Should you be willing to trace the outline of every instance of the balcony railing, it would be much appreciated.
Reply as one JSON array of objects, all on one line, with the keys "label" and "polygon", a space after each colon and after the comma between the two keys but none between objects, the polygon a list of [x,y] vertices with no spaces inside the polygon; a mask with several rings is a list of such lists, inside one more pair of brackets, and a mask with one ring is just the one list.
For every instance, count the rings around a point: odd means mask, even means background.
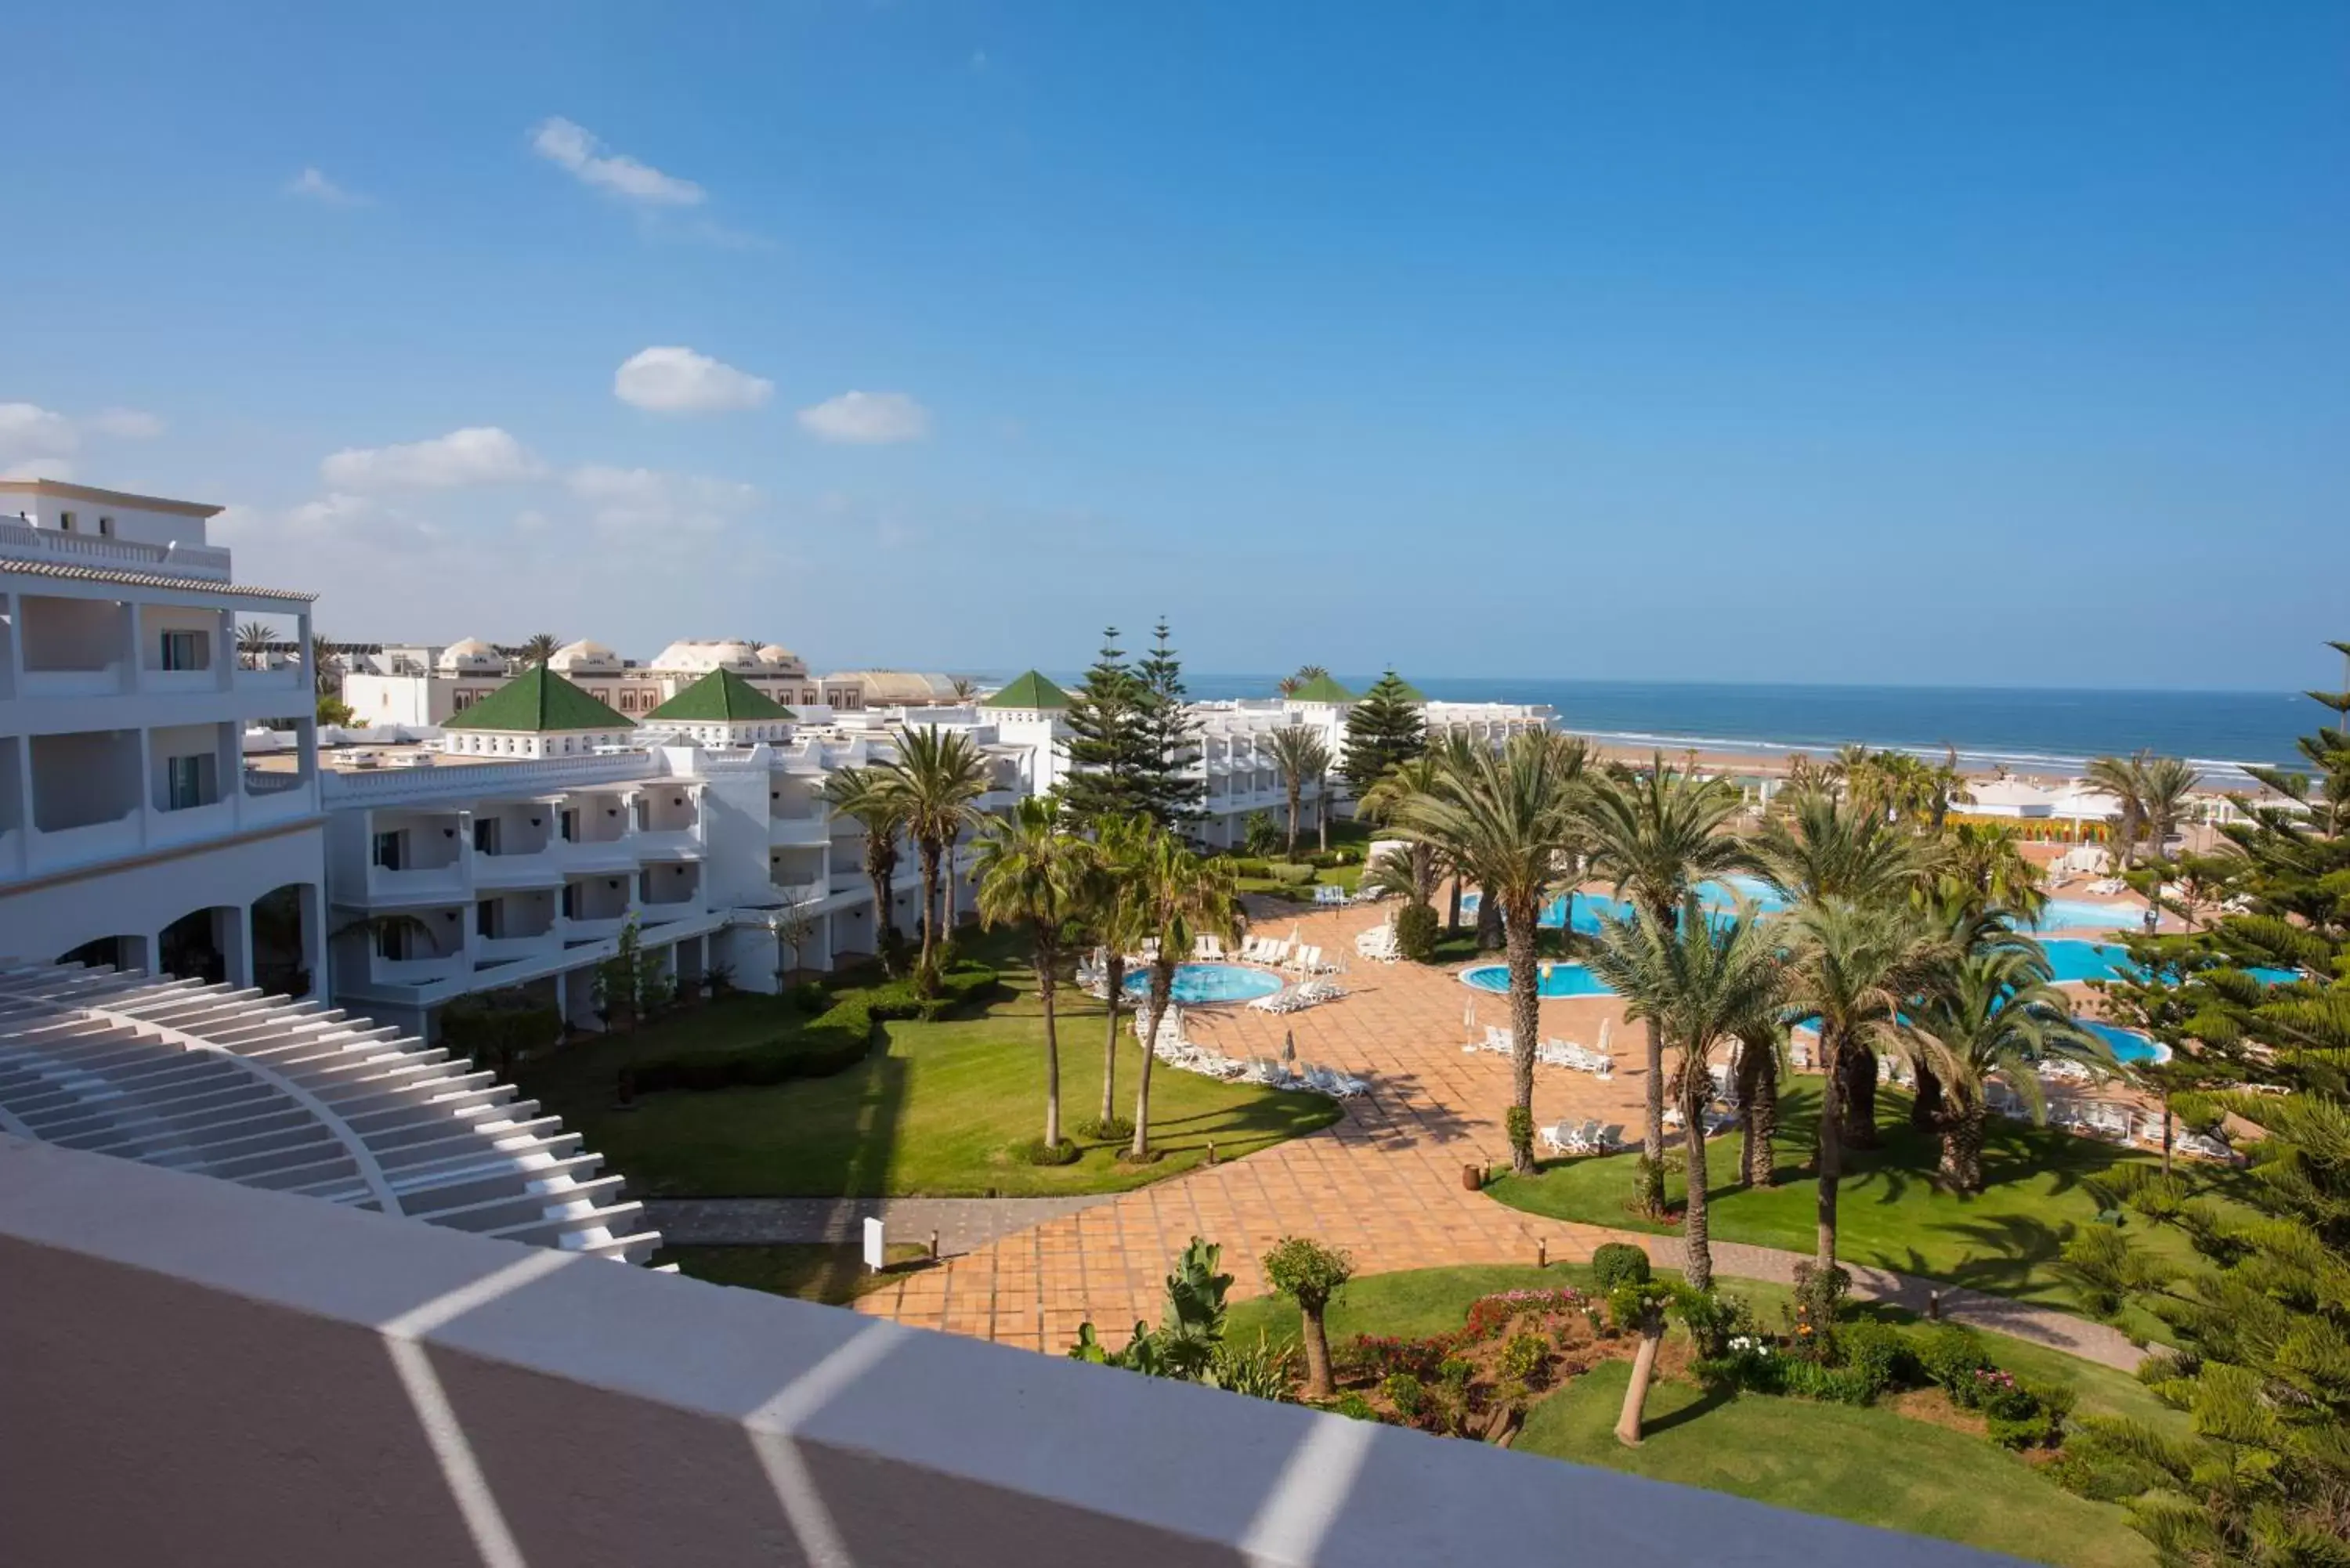
[{"label": "balcony railing", "polygon": [[10,1448],[0,1491],[12,1562],[120,1563],[203,1560],[268,1568],[348,1563],[950,1563],[975,1568],[1071,1561],[1195,1564],[1638,1563],[1661,1568],[1988,1568],[2012,1559],[1605,1470],[899,1326],[847,1312],[0,1136],[0,1338],[13,1411],[63,1413]]},{"label": "balcony railing", "polygon": [[0,522],[0,556],[56,561],[67,564],[226,582],[231,576],[231,553],[224,548],[185,544],[160,545],[109,536],[38,528],[18,521]]}]

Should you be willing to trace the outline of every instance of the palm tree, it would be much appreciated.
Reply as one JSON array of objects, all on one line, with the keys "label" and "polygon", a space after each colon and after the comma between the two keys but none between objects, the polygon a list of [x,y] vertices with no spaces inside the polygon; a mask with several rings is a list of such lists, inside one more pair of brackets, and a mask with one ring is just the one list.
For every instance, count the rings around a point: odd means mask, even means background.
[{"label": "palm tree", "polygon": [[2084,781],[2115,797],[2119,808],[2108,820],[2112,827],[2113,864],[2117,870],[2126,870],[2134,861],[2137,843],[2147,833],[2148,814],[2147,794],[2148,766],[2154,760],[2150,752],[2141,750],[2128,757],[2105,756],[2092,760],[2084,773]]},{"label": "palm tree", "polygon": [[1513,1026],[1513,1109],[1507,1120],[1514,1171],[1533,1174],[1531,1089],[1539,1025],[1539,978],[1535,943],[1538,917],[1560,856],[1581,839],[1578,808],[1587,753],[1580,739],[1551,733],[1520,733],[1499,751],[1485,746],[1445,751],[1432,789],[1402,800],[1396,809],[1395,826],[1409,841],[1440,847],[1461,873],[1478,882],[1485,900],[1499,908],[1504,924]]},{"label": "palm tree", "polygon": [[1129,1158],[1137,1162],[1148,1158],[1149,1086],[1158,1032],[1169,1006],[1176,968],[1201,934],[1215,935],[1235,943],[1240,940],[1241,919],[1236,871],[1227,857],[1201,857],[1172,833],[1158,830],[1153,833],[1128,885],[1138,906],[1139,929],[1159,944],[1149,971],[1143,1044]]},{"label": "palm tree", "polygon": [[[1721,831],[1738,812],[1742,800],[1736,789],[1721,779],[1701,780],[1669,766],[1659,752],[1645,774],[1613,768],[1597,779],[1585,805],[1591,874],[1612,879],[1616,892],[1647,909],[1660,924],[1671,921],[1693,886],[1752,864],[1746,848],[1738,839]],[[1648,1025],[1644,1189],[1639,1199],[1651,1214],[1663,1210],[1663,1043],[1654,1020]]]},{"label": "palm tree", "polygon": [[[1395,823],[1413,800],[1432,794],[1444,771],[1444,757],[1440,749],[1433,748],[1392,768],[1365,793],[1358,807],[1359,813],[1381,823]],[[1435,845],[1414,839],[1410,848],[1412,902],[1432,907],[1438,875],[1438,850]]]},{"label": "palm tree", "polygon": [[1859,804],[1874,797],[1877,788],[1877,754],[1862,742],[1846,742],[1841,746],[1821,771],[1822,777],[1846,800]]},{"label": "palm tree", "polygon": [[1685,1278],[1693,1290],[1710,1290],[1711,1274],[1703,1121],[1711,1095],[1711,1058],[1717,1045],[1767,1026],[1778,1005],[1783,977],[1774,941],[1750,907],[1725,919],[1710,920],[1694,895],[1687,898],[1675,920],[1660,920],[1643,905],[1627,922],[1602,917],[1600,940],[1589,961],[1592,971],[1625,999],[1627,1018],[1642,1018],[1659,1030],[1679,1051],[1678,1092],[1686,1160]]},{"label": "palm tree", "polygon": [[892,973],[896,942],[891,913],[893,883],[899,857],[898,836],[905,830],[906,817],[900,803],[880,785],[880,777],[872,767],[848,767],[830,774],[825,781],[824,796],[833,811],[855,819],[863,829],[862,867],[870,887],[875,923],[875,949],[885,973]]},{"label": "palm tree", "polygon": [[[1822,792],[1809,792],[1792,799],[1785,814],[1767,823],[1753,843],[1753,854],[1764,877],[1785,899],[1799,906],[1835,898],[1872,906],[1904,902],[1918,880],[1922,856],[1920,840],[1907,826],[1889,821],[1871,801],[1838,800]],[[1832,1097],[1839,1105],[1845,1140],[1858,1147],[1874,1147],[1877,1140],[1875,1119],[1878,1063],[1874,1050],[1856,1051],[1836,1059],[1846,1079]]]},{"label": "palm tree", "polygon": [[970,735],[932,725],[907,729],[898,739],[898,756],[877,764],[878,785],[902,811],[906,831],[917,851],[922,889],[921,941],[916,976],[918,992],[934,995],[938,985],[941,863],[950,845],[982,818],[972,803],[988,788],[984,760]]},{"label": "palm tree", "polygon": [[1966,775],[1959,768],[1957,749],[1946,742],[1944,760],[1929,770],[1927,779],[1932,792],[1929,814],[1929,826],[1938,835],[1944,828],[1949,811],[1953,805],[1974,805],[1974,798],[1968,787]]},{"label": "palm tree", "polygon": [[1329,850],[1329,826],[1332,805],[1328,782],[1330,773],[1336,762],[1336,754],[1326,745],[1321,763],[1314,772],[1316,802],[1315,817],[1318,850],[1326,855]]},{"label": "palm tree", "polygon": [[1957,954],[1933,975],[1921,1002],[1912,1007],[1905,1033],[1947,1087],[1948,1102],[1938,1120],[1942,1177],[1960,1192],[1978,1192],[1984,1187],[1981,1157],[1987,1110],[1984,1085],[1989,1075],[1998,1071],[2039,1120],[2044,1119],[2044,1100],[2034,1065],[2058,1057],[2113,1070],[2114,1059],[2104,1041],[2074,1021],[2067,997],[2053,984],[2049,962],[2037,942],[2011,940]]},{"label": "palm tree", "polygon": [[978,690],[974,681],[969,677],[958,675],[950,678],[950,685],[952,695],[957,702],[969,702],[976,694]]},{"label": "palm tree", "polygon": [[519,648],[519,657],[525,665],[546,665],[562,645],[558,636],[551,632],[541,631],[531,634]]},{"label": "palm tree", "polygon": [[2199,779],[2192,765],[2176,757],[2159,756],[2147,760],[2141,770],[2139,802],[2154,857],[2168,856],[2167,843],[2185,816],[2191,795]]},{"label": "palm tree", "polygon": [[1126,953],[1138,949],[1149,932],[1143,928],[1143,909],[1133,889],[1151,844],[1155,825],[1146,815],[1104,818],[1095,829],[1093,867],[1086,889],[1084,918],[1093,940],[1103,949],[1107,1015],[1098,1134],[1107,1138],[1117,1123],[1115,1074],[1124,990]]},{"label": "palm tree", "polygon": [[234,633],[237,649],[244,667],[257,669],[262,667],[262,659],[276,639],[274,629],[265,622],[250,621],[237,625]]},{"label": "palm tree", "polygon": [[1039,796],[1021,799],[1012,817],[992,819],[978,843],[978,911],[983,925],[1024,923],[1029,930],[1045,1033],[1046,1104],[1043,1147],[1049,1151],[1061,1147],[1059,1069],[1055,1010],[1056,983],[1066,950],[1066,927],[1084,901],[1093,858],[1091,845],[1058,828],[1055,805]]},{"label": "palm tree", "polygon": [[1823,1270],[1834,1266],[1836,1244],[1836,1199],[1842,1163],[1846,1058],[1857,1051],[1874,1059],[1877,1048],[1898,1044],[1899,1011],[1929,976],[1947,948],[1905,902],[1865,902],[1831,893],[1803,904],[1786,923],[1793,940],[1787,961],[1790,1001],[1797,1012],[1816,1015],[1823,1076],[1817,1152],[1817,1263]]},{"label": "palm tree", "polygon": [[1754,1020],[1740,1031],[1733,1062],[1735,1087],[1742,1130],[1740,1180],[1751,1189],[1771,1187],[1775,1178],[1774,1139],[1777,1125],[1779,1082],[1784,1064],[1788,1030],[1783,1016]]},{"label": "palm tree", "polygon": [[2040,867],[2022,855],[2013,831],[2000,823],[1962,823],[1949,824],[1928,844],[1926,870],[1933,897],[1947,905],[1978,910],[2002,909],[2013,912],[2025,924],[2036,923],[2048,900]]},{"label": "palm tree", "polygon": [[313,676],[314,696],[322,698],[331,696],[339,685],[341,668],[338,647],[325,637],[314,634],[310,639],[309,657]]},{"label": "palm tree", "polygon": [[1305,782],[1326,774],[1332,760],[1328,746],[1315,730],[1295,723],[1275,731],[1268,738],[1267,748],[1282,780],[1286,795],[1287,815],[1287,858],[1295,861],[1300,823],[1301,799]]}]

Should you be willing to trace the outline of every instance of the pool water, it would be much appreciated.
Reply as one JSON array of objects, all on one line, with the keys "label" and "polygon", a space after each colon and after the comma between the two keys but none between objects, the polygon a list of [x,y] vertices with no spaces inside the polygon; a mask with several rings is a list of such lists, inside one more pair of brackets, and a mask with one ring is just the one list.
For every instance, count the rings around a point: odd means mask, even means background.
[{"label": "pool water", "polygon": [[2050,898],[2038,920],[2027,929],[2043,931],[2071,929],[2109,930],[2142,929],[2144,909],[2137,906],[2101,904],[2084,900]]},{"label": "pool water", "polygon": [[[1719,881],[1710,881],[1700,886],[1698,892],[1704,907],[1711,911],[1731,912],[1742,896],[1760,913],[1776,913],[1787,908],[1786,901],[1758,877],[1736,876]],[[1587,935],[1599,935],[1603,916],[1618,922],[1634,919],[1635,908],[1629,901],[1597,893],[1576,892],[1573,897],[1573,929]],[[1539,924],[1555,929],[1566,923],[1568,898],[1563,894],[1546,900]],[[1463,919],[1473,919],[1481,899],[1477,893],[1464,893],[1462,905]]]},{"label": "pool water", "polygon": [[2089,1020],[2081,1020],[2083,1027],[2105,1040],[2117,1062],[2125,1065],[2133,1065],[2167,1059],[2169,1052],[2158,1043],[2139,1033]]},{"label": "pool water", "polygon": [[[1242,1002],[1279,992],[1286,983],[1276,973],[1236,964],[1187,962],[1176,966],[1170,998],[1179,1005],[1196,1005]],[[1124,989],[1138,999],[1148,994],[1149,978],[1147,971],[1133,971],[1124,976]]]},{"label": "pool water", "polygon": [[[1546,965],[1539,981],[1539,995],[1547,998],[1561,998],[1613,995],[1613,992],[1581,963],[1552,962]],[[1475,989],[1494,993],[1506,993],[1509,986],[1507,964],[1490,964],[1472,968],[1461,973],[1462,981]]]},{"label": "pool water", "polygon": [[[2041,945],[2049,961],[2055,981],[2064,983],[2109,979],[2138,972],[2129,964],[2126,948],[2074,939],[2060,938],[2042,940]],[[2255,966],[2244,971],[2265,985],[2290,983],[2299,978],[2294,971]]]}]

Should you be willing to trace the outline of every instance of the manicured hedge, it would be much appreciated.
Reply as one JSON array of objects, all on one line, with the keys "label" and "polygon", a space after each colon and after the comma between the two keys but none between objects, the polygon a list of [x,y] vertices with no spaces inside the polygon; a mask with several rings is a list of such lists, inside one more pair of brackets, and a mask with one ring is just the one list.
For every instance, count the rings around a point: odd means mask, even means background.
[{"label": "manicured hedge", "polygon": [[943,973],[940,996],[926,1000],[917,996],[910,979],[843,991],[835,996],[830,1006],[806,1023],[755,1045],[684,1052],[645,1061],[623,1071],[634,1094],[676,1089],[702,1091],[770,1085],[799,1078],[827,1076],[862,1061],[870,1049],[874,1023],[892,1020],[934,1021],[986,998],[1000,986],[994,969],[976,964]]}]

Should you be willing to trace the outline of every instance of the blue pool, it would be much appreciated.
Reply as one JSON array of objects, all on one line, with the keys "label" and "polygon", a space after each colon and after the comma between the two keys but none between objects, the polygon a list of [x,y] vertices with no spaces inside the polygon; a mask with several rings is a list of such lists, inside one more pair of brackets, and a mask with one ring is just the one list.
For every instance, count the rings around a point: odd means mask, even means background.
[{"label": "blue pool", "polygon": [[[2058,938],[2041,941],[2058,983],[2110,979],[2130,971],[2126,949],[2116,945],[2096,943],[2080,940]],[[2267,985],[2287,984],[2299,978],[2294,971],[2256,966],[2244,971]]]},{"label": "blue pool", "polygon": [[[1708,909],[1731,910],[1742,897],[1761,913],[1773,913],[1786,909],[1786,901],[1758,877],[1736,876],[1719,881],[1709,881],[1699,888],[1700,898]],[[1619,921],[1633,919],[1634,908],[1628,901],[1596,893],[1577,893],[1573,896],[1573,929],[1594,936],[1600,932],[1602,916]],[[1568,898],[1562,895],[1547,900],[1539,923],[1554,929],[1565,924]],[[1473,918],[1480,902],[1477,893],[1464,893],[1462,903],[1463,919]]]},{"label": "blue pool", "polygon": [[2116,1061],[2125,1065],[2132,1065],[2168,1059],[2168,1049],[2142,1033],[2088,1020],[2081,1020],[2084,1027],[2103,1039],[2107,1044]]},{"label": "blue pool", "polygon": [[2043,931],[2073,929],[2106,930],[2137,929],[2143,925],[2143,910],[2137,907],[2107,905],[2083,900],[2050,898],[2040,919],[2031,929]]},{"label": "blue pool", "polygon": [[[1176,967],[1170,997],[1177,1005],[1195,1005],[1242,1002],[1280,992],[1285,983],[1275,972],[1233,964],[1186,962]],[[1124,976],[1124,989],[1138,999],[1148,994],[1149,973],[1135,971]]]},{"label": "blue pool", "polygon": [[[1560,998],[1612,995],[1612,991],[1589,971],[1584,964],[1555,961],[1546,964],[1539,983],[1539,995],[1547,998]],[[1506,964],[1490,964],[1472,968],[1461,973],[1461,981],[1474,989],[1495,993],[1505,993],[1508,989],[1508,969]]]}]

